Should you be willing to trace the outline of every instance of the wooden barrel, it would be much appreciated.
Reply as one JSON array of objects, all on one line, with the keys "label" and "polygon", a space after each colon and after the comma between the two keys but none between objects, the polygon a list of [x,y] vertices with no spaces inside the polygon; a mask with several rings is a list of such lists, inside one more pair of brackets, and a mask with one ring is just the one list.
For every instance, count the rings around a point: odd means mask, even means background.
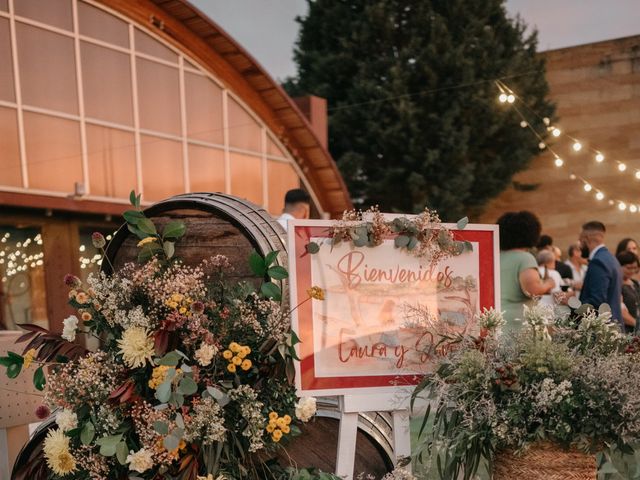
[{"label": "wooden barrel", "polygon": [[[287,261],[285,232],[277,221],[262,208],[247,201],[222,193],[190,193],[176,196],[158,203],[146,209],[144,214],[160,228],[171,220],[183,220],[187,229],[185,236],[176,243],[176,256],[189,265],[197,265],[204,259],[219,254],[227,256],[235,270],[231,277],[241,281],[254,279],[248,264],[249,254],[254,250],[263,255],[276,250],[280,252],[277,258],[277,264],[287,267]],[[318,416],[304,427],[304,435],[295,439],[279,457],[280,463],[296,465],[300,467],[316,467],[329,472],[335,471],[339,422],[338,402],[333,398],[323,398],[318,400]],[[360,414],[355,472],[370,474],[379,478],[392,469],[391,423],[386,414]],[[56,424],[50,419],[44,422],[16,459],[12,480],[43,480],[48,477],[40,475],[47,470],[44,464],[34,459],[42,460],[41,445],[49,428]],[[116,233],[105,251],[111,263],[116,270],[128,262],[136,261],[138,252],[137,239],[124,224]],[[102,266],[104,273],[111,273],[109,262],[103,262]],[[26,471],[20,467],[30,463],[34,468]],[[285,281],[283,296],[288,297]]]}]

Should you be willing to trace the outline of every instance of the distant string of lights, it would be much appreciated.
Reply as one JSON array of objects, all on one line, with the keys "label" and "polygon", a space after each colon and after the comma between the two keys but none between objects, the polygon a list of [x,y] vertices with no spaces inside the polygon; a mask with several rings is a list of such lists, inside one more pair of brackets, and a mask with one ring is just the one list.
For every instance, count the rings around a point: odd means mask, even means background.
[{"label": "distant string of lights", "polygon": [[[517,94],[502,81],[496,79],[495,84],[499,91],[498,99],[499,103],[510,105],[521,119],[520,126],[529,129],[538,140],[538,146],[540,150],[547,150],[554,156],[554,165],[558,168],[565,167],[565,161],[553,148],[546,143],[543,137],[531,124],[527,119],[525,114],[516,106],[516,100],[519,100],[518,105],[522,105],[531,114],[538,118],[545,126],[548,133],[555,138],[565,137],[571,140],[571,148],[575,154],[587,149],[592,153],[595,161],[600,164],[604,162],[606,158],[603,152],[590,146],[586,148],[580,140],[562,131],[559,126],[552,124],[549,118],[541,116],[530,108]],[[616,205],[619,210],[633,213],[640,212],[640,205],[626,200],[607,196],[604,191],[596,186],[593,182],[570,170],[569,175],[570,180],[579,180],[583,185],[583,190],[592,195],[599,203],[606,199],[611,206]],[[618,172],[633,171],[634,178],[640,181],[640,169],[630,170],[624,162],[614,160]]]}]

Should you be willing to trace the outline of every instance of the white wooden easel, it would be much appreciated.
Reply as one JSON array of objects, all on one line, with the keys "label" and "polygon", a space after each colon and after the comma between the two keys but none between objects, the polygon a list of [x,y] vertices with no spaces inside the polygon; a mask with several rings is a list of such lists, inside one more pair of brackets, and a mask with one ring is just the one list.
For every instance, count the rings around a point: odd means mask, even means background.
[{"label": "white wooden easel", "polygon": [[[411,453],[409,409],[409,394],[387,393],[365,394],[345,395],[339,397],[340,419],[337,453],[336,474],[348,480],[353,480],[355,459],[358,418],[359,412],[384,411],[391,412],[392,416],[394,463],[395,465],[401,457],[409,457]],[[411,467],[409,463],[405,468],[410,471]]]}]

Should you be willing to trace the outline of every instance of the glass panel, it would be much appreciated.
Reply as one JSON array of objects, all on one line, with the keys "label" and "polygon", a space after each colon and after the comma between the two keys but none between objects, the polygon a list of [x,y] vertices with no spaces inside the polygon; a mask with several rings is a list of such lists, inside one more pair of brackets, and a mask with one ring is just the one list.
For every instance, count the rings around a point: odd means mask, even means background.
[{"label": "glass panel", "polygon": [[257,157],[235,153],[230,153],[231,171],[231,194],[251,201],[261,206],[263,202],[262,193],[262,182],[261,159]]},{"label": "glass panel", "polygon": [[282,214],[284,206],[284,196],[289,189],[300,188],[300,179],[292,166],[289,163],[267,160],[267,167],[269,211],[273,216]]},{"label": "glass panel", "polygon": [[169,48],[149,35],[135,28],[135,47],[136,51],[140,52],[165,60],[178,64],[178,55]]},{"label": "glass panel", "polygon": [[11,49],[10,34],[9,20],[0,17],[0,65],[3,65],[0,69],[0,99],[15,102],[13,65]]},{"label": "glass panel", "polygon": [[74,48],[73,39],[35,27],[16,23],[17,33],[18,55],[23,102],[28,105],[36,106],[68,113],[77,114],[78,110]]},{"label": "glass panel", "polygon": [[181,123],[179,79],[179,73],[178,69],[159,64],[155,62],[137,58],[137,67],[138,94],[141,128],[177,135],[181,134]]},{"label": "glass panel", "polygon": [[8,11],[8,0],[0,0],[0,10],[4,11]]},{"label": "glass panel", "polygon": [[189,159],[190,184],[192,192],[224,192],[225,188],[224,163],[224,153],[222,150],[194,145],[189,145],[188,149]]},{"label": "glass panel", "polygon": [[267,151],[268,155],[282,157],[286,158],[285,154],[267,134]]},{"label": "glass panel", "polygon": [[17,323],[35,323],[48,329],[44,274],[44,256],[40,229],[26,226],[19,227],[0,224],[0,329],[18,330]]},{"label": "glass panel", "polygon": [[0,184],[7,186],[22,187],[22,178],[20,160],[17,120],[16,110],[9,108],[0,108]]},{"label": "glass panel", "polygon": [[24,17],[67,30],[73,30],[71,0],[14,0],[14,7],[16,15]]},{"label": "glass panel", "polygon": [[74,183],[83,181],[81,154],[80,131],[78,122],[29,112],[24,112],[24,119],[28,175],[30,188],[56,191],[70,193],[74,192]]},{"label": "glass panel", "polygon": [[129,36],[127,23],[119,19],[107,12],[83,2],[78,2],[78,8],[79,28],[80,34],[95,38],[116,45],[127,48],[129,47]]},{"label": "glass panel", "polygon": [[229,96],[228,107],[228,112],[229,138],[230,146],[246,150],[261,152],[261,127],[234,99]]},{"label": "glass panel", "polygon": [[185,88],[187,123],[188,137],[213,143],[224,144],[222,114],[222,92],[220,88],[208,78],[195,74],[185,72]]},{"label": "glass panel", "polygon": [[81,42],[81,52],[85,106],[86,116],[132,126],[133,124],[132,97],[130,65],[130,56],[107,48],[87,43]]},{"label": "glass panel", "polygon": [[181,143],[150,136],[141,136],[143,196],[146,201],[158,201],[180,193],[184,193],[184,181]]},{"label": "glass panel", "polygon": [[123,198],[128,198],[130,190],[136,189],[135,137],[133,133],[87,124],[88,163],[89,167],[90,191],[92,195]]}]

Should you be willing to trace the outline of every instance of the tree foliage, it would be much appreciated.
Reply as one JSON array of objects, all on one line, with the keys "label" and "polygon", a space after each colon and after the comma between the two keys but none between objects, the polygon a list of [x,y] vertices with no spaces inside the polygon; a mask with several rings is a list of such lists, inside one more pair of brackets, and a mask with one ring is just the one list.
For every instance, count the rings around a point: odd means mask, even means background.
[{"label": "tree foliage", "polygon": [[[527,35],[525,24],[519,19],[508,19],[502,0],[315,0],[309,1],[309,13],[298,20],[302,28],[294,51],[299,74],[284,85],[291,95],[314,94],[328,99],[330,150],[344,177],[356,205],[379,205],[383,211],[418,212],[426,206],[437,209],[445,219],[451,220],[477,211],[506,187],[515,173],[525,168],[538,152],[537,142],[527,130],[519,127],[519,120],[513,108],[496,102],[498,91],[492,80],[502,78],[538,115],[551,117],[555,108],[546,98],[548,88],[544,75],[544,61],[536,53],[536,32]],[[531,120],[538,130],[544,130],[541,120]]]}]

